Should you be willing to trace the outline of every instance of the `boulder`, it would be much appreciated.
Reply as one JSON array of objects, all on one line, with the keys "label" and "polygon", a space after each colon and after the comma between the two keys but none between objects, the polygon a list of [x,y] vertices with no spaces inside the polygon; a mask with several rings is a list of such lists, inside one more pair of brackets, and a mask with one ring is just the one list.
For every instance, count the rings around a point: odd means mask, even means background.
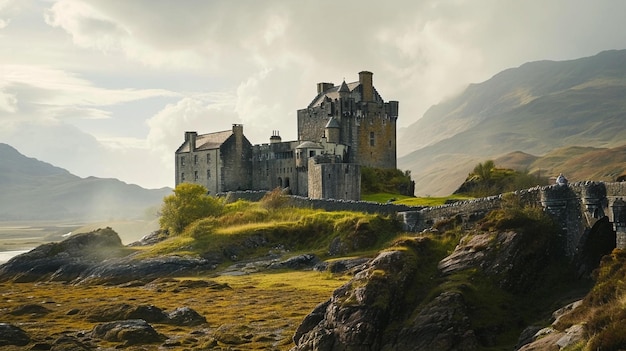
[{"label": "boulder", "polygon": [[179,326],[195,326],[203,324],[207,322],[205,317],[204,317],[199,314],[194,310],[188,307],[180,307],[171,312],[167,316],[168,320],[167,323]]},{"label": "boulder", "polygon": [[87,321],[94,322],[108,322],[120,320],[140,319],[150,323],[157,323],[167,321],[168,315],[159,308],[152,305],[140,305],[136,306],[123,303],[122,304],[98,306],[92,309],[86,310],[81,313]]},{"label": "boulder", "polygon": [[97,325],[91,332],[91,337],[101,339],[112,342],[124,342],[125,345],[136,345],[156,343],[166,340],[166,337],[156,332],[154,328],[144,320],[140,319],[134,319],[130,320],[124,320],[111,322]]},{"label": "boulder", "polygon": [[17,316],[22,315],[31,315],[40,316],[48,314],[50,310],[43,306],[36,304],[29,304],[25,305],[19,306],[10,311],[9,314]]},{"label": "boulder", "polygon": [[25,331],[18,327],[7,323],[0,323],[0,346],[24,346],[28,344],[31,340],[29,336]]},{"label": "boulder", "polygon": [[92,232],[73,235],[61,242],[44,244],[26,253],[14,257],[0,267],[0,281],[29,282],[44,280],[53,280],[66,281],[76,278],[88,267],[96,265],[108,258],[125,256],[124,247],[117,233],[110,228],[104,228]]},{"label": "boulder", "polygon": [[269,269],[297,269],[310,268],[320,261],[315,255],[311,254],[304,254],[289,258],[283,261],[270,263]]}]

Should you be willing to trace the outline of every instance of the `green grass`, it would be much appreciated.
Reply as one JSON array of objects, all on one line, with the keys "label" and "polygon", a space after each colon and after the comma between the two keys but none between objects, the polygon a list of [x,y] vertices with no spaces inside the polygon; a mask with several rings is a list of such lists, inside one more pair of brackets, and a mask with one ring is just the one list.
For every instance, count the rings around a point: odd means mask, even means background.
[{"label": "green grass", "polygon": [[411,206],[439,206],[451,201],[462,201],[471,199],[473,197],[453,195],[442,197],[414,197],[388,193],[377,193],[373,194],[363,194],[361,200],[381,203],[385,203],[391,200],[395,204],[399,204]]},{"label": "green grass", "polygon": [[[200,256],[208,252],[223,252],[225,248],[237,247],[239,259],[264,253],[272,247],[281,246],[295,254],[301,252],[314,253],[320,256],[328,256],[331,243],[339,247],[342,254],[361,252],[374,252],[382,248],[400,233],[401,227],[396,218],[358,212],[342,211],[328,211],[306,208],[297,208],[285,206],[274,208],[265,208],[262,203],[239,201],[227,205],[220,216],[203,218],[191,224],[181,233],[155,245],[142,253],[142,257],[167,254]],[[264,243],[259,245],[250,245],[251,241]]]}]

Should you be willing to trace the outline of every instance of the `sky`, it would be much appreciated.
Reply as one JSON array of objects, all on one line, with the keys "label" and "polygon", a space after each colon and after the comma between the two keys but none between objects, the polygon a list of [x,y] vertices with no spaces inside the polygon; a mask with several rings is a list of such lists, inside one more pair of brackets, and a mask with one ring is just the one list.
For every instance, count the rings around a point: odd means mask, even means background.
[{"label": "sky", "polygon": [[[0,143],[7,143],[22,153],[63,168],[81,177],[93,176],[118,179],[148,188],[174,187],[174,152],[183,141],[185,131],[196,131],[201,134],[231,129],[233,123],[244,124],[244,134],[254,144],[268,142],[273,130],[278,130],[283,140],[297,140],[296,110],[306,107],[315,96],[317,82],[357,82],[359,71],[373,71],[374,85],[385,101],[400,100],[399,131],[418,120],[429,107],[461,92],[468,84],[483,82],[502,70],[538,60],[566,60],[595,55],[603,50],[626,49],[626,0],[391,0],[387,1],[271,0],[0,0]],[[398,154],[410,152],[398,144]]]}]

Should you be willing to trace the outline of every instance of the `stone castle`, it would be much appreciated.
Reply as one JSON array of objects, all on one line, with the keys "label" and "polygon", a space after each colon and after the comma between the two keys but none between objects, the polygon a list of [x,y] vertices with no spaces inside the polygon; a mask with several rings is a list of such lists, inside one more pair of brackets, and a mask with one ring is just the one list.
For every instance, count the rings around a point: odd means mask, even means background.
[{"label": "stone castle", "polygon": [[234,124],[232,130],[203,134],[192,131],[185,132],[185,140],[175,153],[175,185],[185,182],[197,183],[206,186],[210,194],[241,190],[269,190],[277,188],[288,189],[291,194],[317,199],[360,200],[361,166],[396,169],[396,123],[398,116],[399,101],[384,101],[373,85],[373,73],[361,71],[357,82],[341,84],[337,87],[332,83],[317,83],[317,94],[306,108],[297,111],[298,141],[282,141],[278,131],[273,132],[268,143],[252,145],[243,133],[243,125]]}]

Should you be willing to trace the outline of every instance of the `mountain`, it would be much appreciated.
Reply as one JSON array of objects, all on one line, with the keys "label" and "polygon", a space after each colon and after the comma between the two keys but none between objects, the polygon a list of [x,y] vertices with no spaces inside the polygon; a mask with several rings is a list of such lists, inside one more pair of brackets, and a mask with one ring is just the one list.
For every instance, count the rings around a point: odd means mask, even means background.
[{"label": "mountain", "polygon": [[556,149],[542,156],[535,156],[519,152],[510,153],[494,160],[495,164],[500,167],[509,168],[520,170],[527,170],[532,173],[549,174],[556,174],[563,173],[567,178],[574,179],[582,179],[604,181],[615,181],[618,177],[623,176],[626,172],[626,145],[614,148],[604,148],[582,147],[575,146]]},{"label": "mountain", "polygon": [[623,136],[626,131],[626,64],[626,50],[601,52],[596,56],[561,62],[547,61],[532,62],[499,73],[483,83],[470,85],[463,93],[430,108],[421,119],[406,128],[400,136],[398,143],[402,149],[414,150],[398,159],[399,168],[410,170],[416,183],[416,193],[420,195],[446,195],[451,193],[464,179],[476,163],[517,151],[538,155],[542,155],[559,148],[574,146],[605,148],[617,147],[624,144]]},{"label": "mountain", "polygon": [[160,205],[163,197],[171,193],[171,189],[165,188],[152,190],[146,189],[114,179],[105,179],[93,177],[81,178],[70,173],[66,170],[35,159],[26,157],[9,145],[0,143],[0,213],[0,220],[98,220],[114,218],[139,218],[144,216],[147,208]]}]

